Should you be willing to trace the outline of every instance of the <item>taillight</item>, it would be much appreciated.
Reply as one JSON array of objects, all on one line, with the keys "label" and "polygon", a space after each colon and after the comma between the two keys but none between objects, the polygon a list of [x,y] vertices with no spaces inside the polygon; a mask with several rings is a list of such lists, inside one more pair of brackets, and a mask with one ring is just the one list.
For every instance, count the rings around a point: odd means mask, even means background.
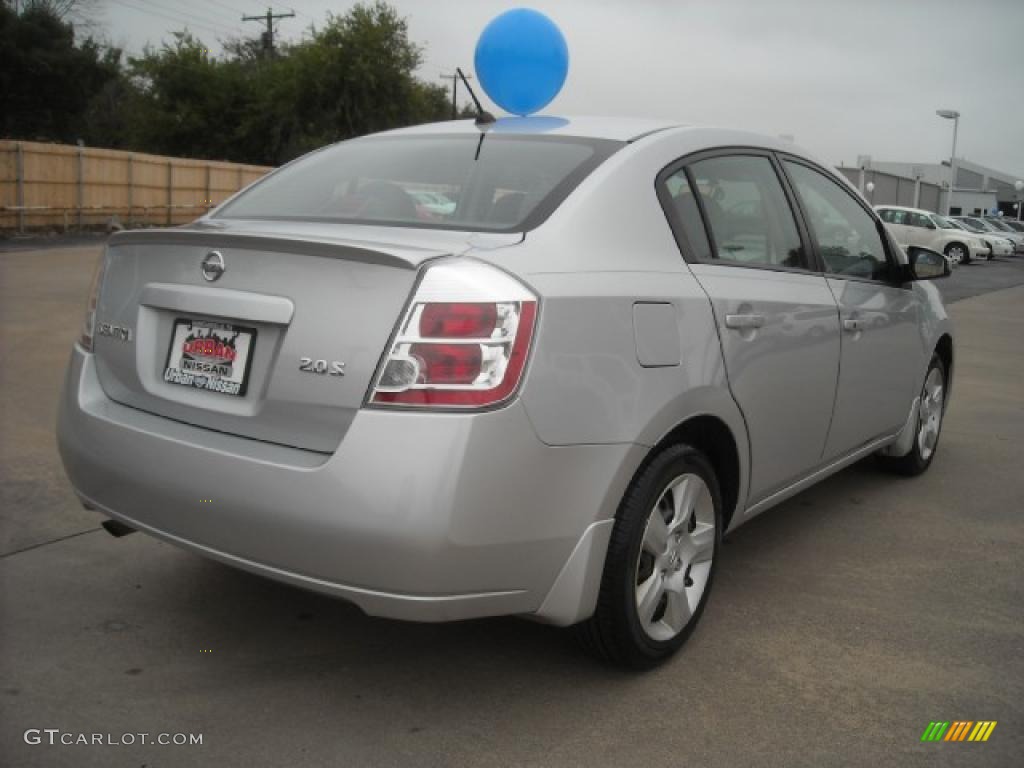
[{"label": "taillight", "polygon": [[377,405],[473,408],[495,405],[511,397],[519,385],[528,355],[536,321],[537,297],[521,283],[498,269],[476,261],[447,261],[428,268],[399,326],[398,332],[375,380],[370,402]]},{"label": "taillight", "polygon": [[93,340],[95,327],[96,313],[101,287],[106,265],[106,251],[101,254],[94,270],[84,322],[79,340],[79,344],[87,351],[91,352],[93,348]]}]

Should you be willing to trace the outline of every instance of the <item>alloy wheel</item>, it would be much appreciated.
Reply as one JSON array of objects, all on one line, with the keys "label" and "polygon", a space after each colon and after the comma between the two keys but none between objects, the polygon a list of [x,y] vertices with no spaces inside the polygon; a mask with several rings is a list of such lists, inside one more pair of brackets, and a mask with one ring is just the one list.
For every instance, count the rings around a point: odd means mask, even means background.
[{"label": "alloy wheel", "polygon": [[716,540],[714,503],[708,486],[700,476],[690,473],[681,475],[668,484],[651,511],[646,526],[636,566],[635,597],[637,614],[644,632],[653,640],[665,642],[676,636],[686,627],[699,605],[709,579]]},{"label": "alloy wheel", "polygon": [[933,453],[939,436],[943,416],[944,396],[944,382],[942,372],[939,368],[933,367],[928,374],[922,391],[919,420],[919,427],[917,439],[919,451],[922,459],[927,461]]}]

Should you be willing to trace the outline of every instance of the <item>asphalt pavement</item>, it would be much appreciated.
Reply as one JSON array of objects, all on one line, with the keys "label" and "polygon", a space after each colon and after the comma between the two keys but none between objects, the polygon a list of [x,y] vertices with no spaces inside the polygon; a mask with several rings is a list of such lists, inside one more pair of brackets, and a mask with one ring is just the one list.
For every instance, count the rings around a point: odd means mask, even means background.
[{"label": "asphalt pavement", "polygon": [[[100,517],[79,507],[62,473],[54,442],[55,408],[66,359],[79,328],[97,246],[0,251],[0,730],[0,766],[646,766],[1017,766],[1024,754],[1024,463],[1024,258],[963,267],[941,285],[951,304],[958,335],[953,396],[935,463],[925,477],[889,477],[863,461],[752,521],[727,539],[711,601],[699,627],[678,657],[640,676],[605,667],[578,651],[568,633],[512,618],[443,625],[407,624],[366,617],[350,605],[232,570],[139,534],[116,540],[99,528]],[[998,721],[986,743],[921,743],[922,732],[932,720]],[[201,734],[202,745],[140,744],[142,734]],[[81,734],[122,743],[61,745],[59,738]],[[59,730],[52,747],[46,729]]]}]

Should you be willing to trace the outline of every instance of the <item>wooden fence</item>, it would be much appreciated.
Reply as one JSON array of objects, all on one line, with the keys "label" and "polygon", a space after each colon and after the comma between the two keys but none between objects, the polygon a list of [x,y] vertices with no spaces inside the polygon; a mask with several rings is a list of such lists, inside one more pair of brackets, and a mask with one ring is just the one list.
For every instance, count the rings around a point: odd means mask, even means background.
[{"label": "wooden fence", "polygon": [[125,226],[170,225],[191,221],[269,171],[268,167],[168,157],[122,151],[44,143],[0,140],[0,230],[6,233],[43,229],[69,230],[103,226],[114,216]]}]

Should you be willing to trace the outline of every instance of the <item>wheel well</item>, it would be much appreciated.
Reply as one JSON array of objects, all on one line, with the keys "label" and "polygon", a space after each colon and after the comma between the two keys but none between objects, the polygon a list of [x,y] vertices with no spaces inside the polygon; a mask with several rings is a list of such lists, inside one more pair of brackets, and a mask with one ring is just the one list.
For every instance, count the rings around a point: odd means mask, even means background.
[{"label": "wheel well", "polygon": [[951,391],[953,363],[953,347],[951,335],[945,334],[940,337],[936,347],[935,352],[941,359],[945,368],[946,374],[946,384],[947,392]]},{"label": "wheel well", "polygon": [[715,471],[721,490],[723,506],[724,526],[728,528],[738,503],[740,465],[736,443],[730,430],[723,421],[714,416],[702,415],[687,420],[676,427],[660,441],[658,445],[650,452],[648,460],[666,446],[679,443],[685,443],[702,452],[708,457]]}]

